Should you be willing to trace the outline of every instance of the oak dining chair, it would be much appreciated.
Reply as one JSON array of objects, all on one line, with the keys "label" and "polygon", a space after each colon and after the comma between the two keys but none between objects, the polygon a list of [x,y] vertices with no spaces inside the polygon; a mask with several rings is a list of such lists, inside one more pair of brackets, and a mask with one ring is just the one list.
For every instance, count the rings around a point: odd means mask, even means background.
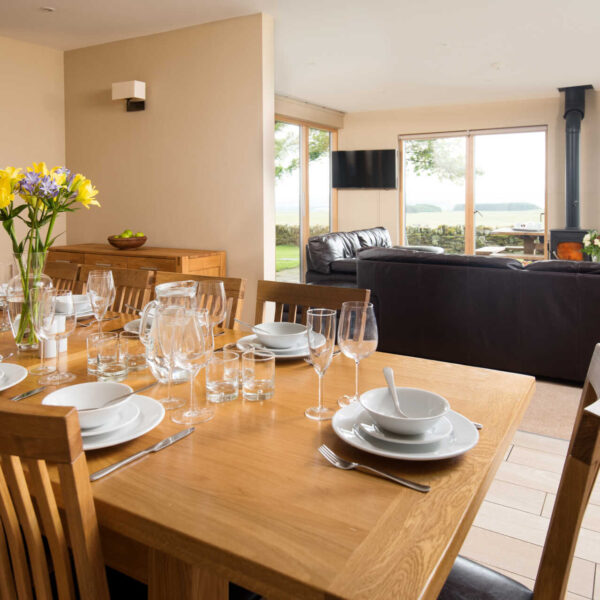
[{"label": "oak dining chair", "polygon": [[[37,599],[53,598],[52,579],[60,599],[109,599],[109,593],[95,510],[76,408],[20,405],[3,402],[0,408],[0,462],[0,598]],[[67,528],[64,529],[46,463],[56,464],[58,470],[59,484]],[[71,569],[71,555],[74,563],[76,580]],[[47,539],[48,554],[45,547],[43,536]]]},{"label": "oak dining chair", "polygon": [[81,267],[81,265],[74,263],[63,262],[57,261],[59,262],[47,262],[43,272],[52,279],[54,287],[59,290],[69,290],[75,293],[80,293],[81,283],[79,280],[79,274]]},{"label": "oak dining chair", "polygon": [[134,313],[136,309],[141,310],[149,300],[155,280],[155,271],[115,268],[106,268],[95,265],[82,265],[80,272],[79,279],[82,284],[84,293],[89,272],[93,270],[111,270],[113,274],[113,278],[116,290],[115,300],[110,310],[122,313]]},{"label": "oak dining chair", "polygon": [[584,385],[572,436],[547,534],[533,591],[512,579],[489,568],[459,556],[456,561],[437,600],[459,600],[475,598],[479,600],[562,600],[566,594],[570,571],[581,524],[600,467],[600,355],[600,344],[596,344]]},{"label": "oak dining chair", "polygon": [[156,275],[155,285],[178,281],[191,280],[200,282],[203,281],[223,281],[226,299],[227,299],[226,314],[224,321],[224,327],[231,329],[236,329],[240,326],[234,321],[241,318],[245,296],[246,278],[222,277],[204,276],[181,273],[163,272],[157,270]]},{"label": "oak dining chair", "polygon": [[286,315],[284,309],[287,305],[287,321],[295,322],[300,314],[301,324],[306,324],[307,310],[311,308],[326,308],[340,311],[343,302],[350,301],[368,302],[370,297],[370,290],[363,289],[313,285],[294,283],[258,280],[256,302],[255,323],[264,322],[266,305],[269,301],[275,304],[275,321],[282,321]]}]

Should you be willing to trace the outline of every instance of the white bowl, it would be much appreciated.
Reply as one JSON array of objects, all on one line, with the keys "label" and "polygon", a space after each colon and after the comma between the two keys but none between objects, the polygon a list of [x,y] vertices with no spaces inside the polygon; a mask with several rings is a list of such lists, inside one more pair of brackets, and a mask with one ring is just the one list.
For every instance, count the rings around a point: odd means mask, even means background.
[{"label": "white bowl", "polygon": [[[59,389],[49,394],[43,399],[42,404],[46,405],[67,406],[72,406],[81,411],[81,409],[93,409],[100,406],[121,395],[132,392],[132,388],[125,384],[113,382],[89,382],[73,385]],[[119,411],[123,404],[129,401],[128,397],[107,407],[79,412],[80,425],[82,429],[87,429],[101,426],[116,418]]]},{"label": "white bowl", "polygon": [[284,322],[266,322],[252,328],[253,333],[257,336],[259,342],[268,347],[273,348],[284,349],[306,344],[306,326],[301,324]]},{"label": "white bowl", "polygon": [[450,407],[448,401],[440,395],[422,389],[401,387],[396,388],[401,408],[407,417],[400,416],[397,412],[392,398],[387,387],[382,387],[367,391],[360,396],[360,403],[378,425],[385,430],[402,435],[414,435],[421,434],[430,429],[449,411]]}]

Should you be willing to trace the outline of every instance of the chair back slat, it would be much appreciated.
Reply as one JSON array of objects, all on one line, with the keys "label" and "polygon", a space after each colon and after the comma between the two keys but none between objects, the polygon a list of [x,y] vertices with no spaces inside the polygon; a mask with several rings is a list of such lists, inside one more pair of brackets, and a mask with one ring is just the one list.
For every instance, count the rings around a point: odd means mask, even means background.
[{"label": "chair back slat", "polygon": [[33,593],[31,583],[31,577],[28,564],[26,550],[22,535],[19,521],[9,490],[3,471],[0,469],[0,517],[7,539],[15,586],[19,600],[33,600]]},{"label": "chair back slat", "polygon": [[[235,322],[236,318],[241,320],[243,306],[245,295],[246,279],[242,278],[205,276],[182,273],[162,272],[157,270],[155,284],[158,285],[164,283],[189,280],[201,282],[202,281],[223,281],[227,303],[226,308],[226,316],[224,320],[225,327],[232,329],[238,329],[239,325]],[[200,306],[204,306],[204,300],[200,298]]]},{"label": "chair back slat", "polygon": [[69,290],[75,293],[79,293],[80,291],[78,284],[79,276],[81,265],[75,263],[61,262],[48,262],[44,269],[45,274],[49,276],[52,279],[54,287],[59,290]]},{"label": "chair back slat", "polygon": [[[113,278],[116,291],[114,304],[109,309],[113,311],[131,314],[135,313],[135,309],[142,309],[150,298],[155,279],[155,272],[148,270],[124,269],[120,268],[100,267],[96,265],[82,265],[79,276],[84,292],[90,270],[111,270],[113,274]],[[134,306],[133,309],[126,305]]]},{"label": "chair back slat", "polygon": [[28,552],[29,560],[34,586],[36,599],[43,600],[51,600],[52,596],[49,575],[49,566],[46,559],[46,554],[41,532],[37,517],[25,478],[20,458],[16,456],[2,455],[2,468],[13,502],[17,516],[23,532]]},{"label": "chair back slat", "polygon": [[534,599],[539,600],[550,598],[563,598],[566,593],[570,570],[582,521],[600,467],[600,401],[597,396],[600,391],[600,344],[597,344],[593,354],[583,390],[569,449],[563,470],[534,588]]},{"label": "chair back slat", "polygon": [[1,517],[0,514],[0,598],[4,598],[8,599],[17,597],[13,576],[12,567],[10,561],[10,557]]},{"label": "chair back slat", "polygon": [[25,459],[23,462],[28,471],[32,494],[36,497],[38,511],[40,515],[42,529],[47,540],[53,563],[56,586],[60,600],[72,600],[76,598],[68,547],[65,533],[51,485],[50,479],[45,462],[41,460]]},{"label": "chair back slat", "polygon": [[80,596],[82,600],[94,600],[98,598],[109,598],[108,588],[98,526],[89,478],[89,473],[85,457],[83,453],[70,465],[59,464],[58,468],[65,510]]},{"label": "chair back slat", "polygon": [[298,308],[301,308],[301,322],[306,325],[306,311],[312,307],[327,308],[335,310],[340,310],[343,303],[347,301],[369,302],[370,290],[329,286],[323,286],[270,281],[258,281],[255,319],[255,323],[260,323],[264,321],[264,314],[267,302],[275,302],[275,321],[282,321],[284,313],[283,309],[284,305],[288,305],[288,321],[296,320]]},{"label": "chair back slat", "polygon": [[[82,448],[77,412],[74,408],[27,405],[15,405],[4,401],[0,406],[0,530],[0,566],[4,572],[0,576],[0,591],[13,588],[17,592],[5,597],[11,598],[44,600],[52,598],[50,575],[52,569],[59,600],[109,600],[108,589],[98,527],[86,460]],[[78,596],[71,572],[71,553],[46,465],[46,460],[57,464],[62,501],[77,581]],[[50,553],[46,552],[42,536],[46,537]],[[9,570],[3,567],[9,562]]]}]

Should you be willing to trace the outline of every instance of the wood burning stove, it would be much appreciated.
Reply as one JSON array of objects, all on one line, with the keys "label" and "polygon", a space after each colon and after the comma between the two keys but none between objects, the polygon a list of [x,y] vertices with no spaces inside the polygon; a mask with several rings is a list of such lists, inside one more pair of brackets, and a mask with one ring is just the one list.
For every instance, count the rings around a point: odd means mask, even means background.
[{"label": "wood burning stove", "polygon": [[579,160],[579,150],[581,125],[585,112],[585,90],[594,88],[591,84],[561,88],[558,90],[565,93],[565,108],[564,117],[566,124],[565,194],[566,214],[566,227],[562,229],[553,229],[550,233],[550,257],[555,259],[572,260],[589,260],[589,257],[582,252],[583,246],[583,238],[587,231],[580,228],[580,213],[579,208],[580,200],[579,177],[580,173]]}]

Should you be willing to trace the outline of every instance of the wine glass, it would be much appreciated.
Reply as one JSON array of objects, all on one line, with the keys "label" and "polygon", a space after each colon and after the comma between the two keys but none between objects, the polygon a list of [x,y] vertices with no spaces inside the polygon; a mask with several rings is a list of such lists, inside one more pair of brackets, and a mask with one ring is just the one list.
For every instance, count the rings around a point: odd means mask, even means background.
[{"label": "wine glass", "polygon": [[62,340],[68,338],[74,330],[77,320],[77,314],[73,303],[71,291],[42,288],[37,287],[30,290],[30,302],[34,329],[37,336],[45,340],[54,340],[56,345],[56,371],[40,378],[39,382],[43,385],[58,385],[76,379],[74,374],[61,370],[60,365],[60,344]]},{"label": "wine glass", "polygon": [[315,420],[324,420],[331,419],[335,411],[323,406],[323,376],[331,362],[335,343],[336,325],[336,311],[328,309],[317,308],[307,310],[307,331],[310,359],[319,379],[318,406],[306,409],[305,414],[308,418]]},{"label": "wine glass", "polygon": [[338,343],[343,354],[355,360],[355,390],[354,395],[344,395],[338,401],[339,406],[343,407],[358,401],[359,397],[358,379],[359,375],[359,364],[362,359],[368,357],[376,350],[378,342],[378,330],[372,303],[354,301],[342,303],[338,335]]},{"label": "wine glass", "polygon": [[101,323],[108,309],[114,302],[116,294],[112,271],[100,270],[92,270],[88,275],[86,291],[93,312],[98,324],[98,331],[101,332]]},{"label": "wine glass", "polygon": [[187,310],[178,309],[179,315],[179,324],[174,332],[174,355],[176,364],[182,368],[190,371],[190,400],[189,407],[176,410],[172,414],[172,420],[177,423],[189,425],[207,421],[214,418],[215,410],[207,405],[202,408],[198,407],[194,389],[195,380],[199,372],[210,360],[214,348],[213,327],[207,309],[201,309]]},{"label": "wine glass", "polygon": [[224,288],[224,282],[220,280],[205,280],[198,283],[197,302],[198,307],[207,309],[210,323],[214,332],[214,327],[224,320],[226,313],[227,301]]}]

